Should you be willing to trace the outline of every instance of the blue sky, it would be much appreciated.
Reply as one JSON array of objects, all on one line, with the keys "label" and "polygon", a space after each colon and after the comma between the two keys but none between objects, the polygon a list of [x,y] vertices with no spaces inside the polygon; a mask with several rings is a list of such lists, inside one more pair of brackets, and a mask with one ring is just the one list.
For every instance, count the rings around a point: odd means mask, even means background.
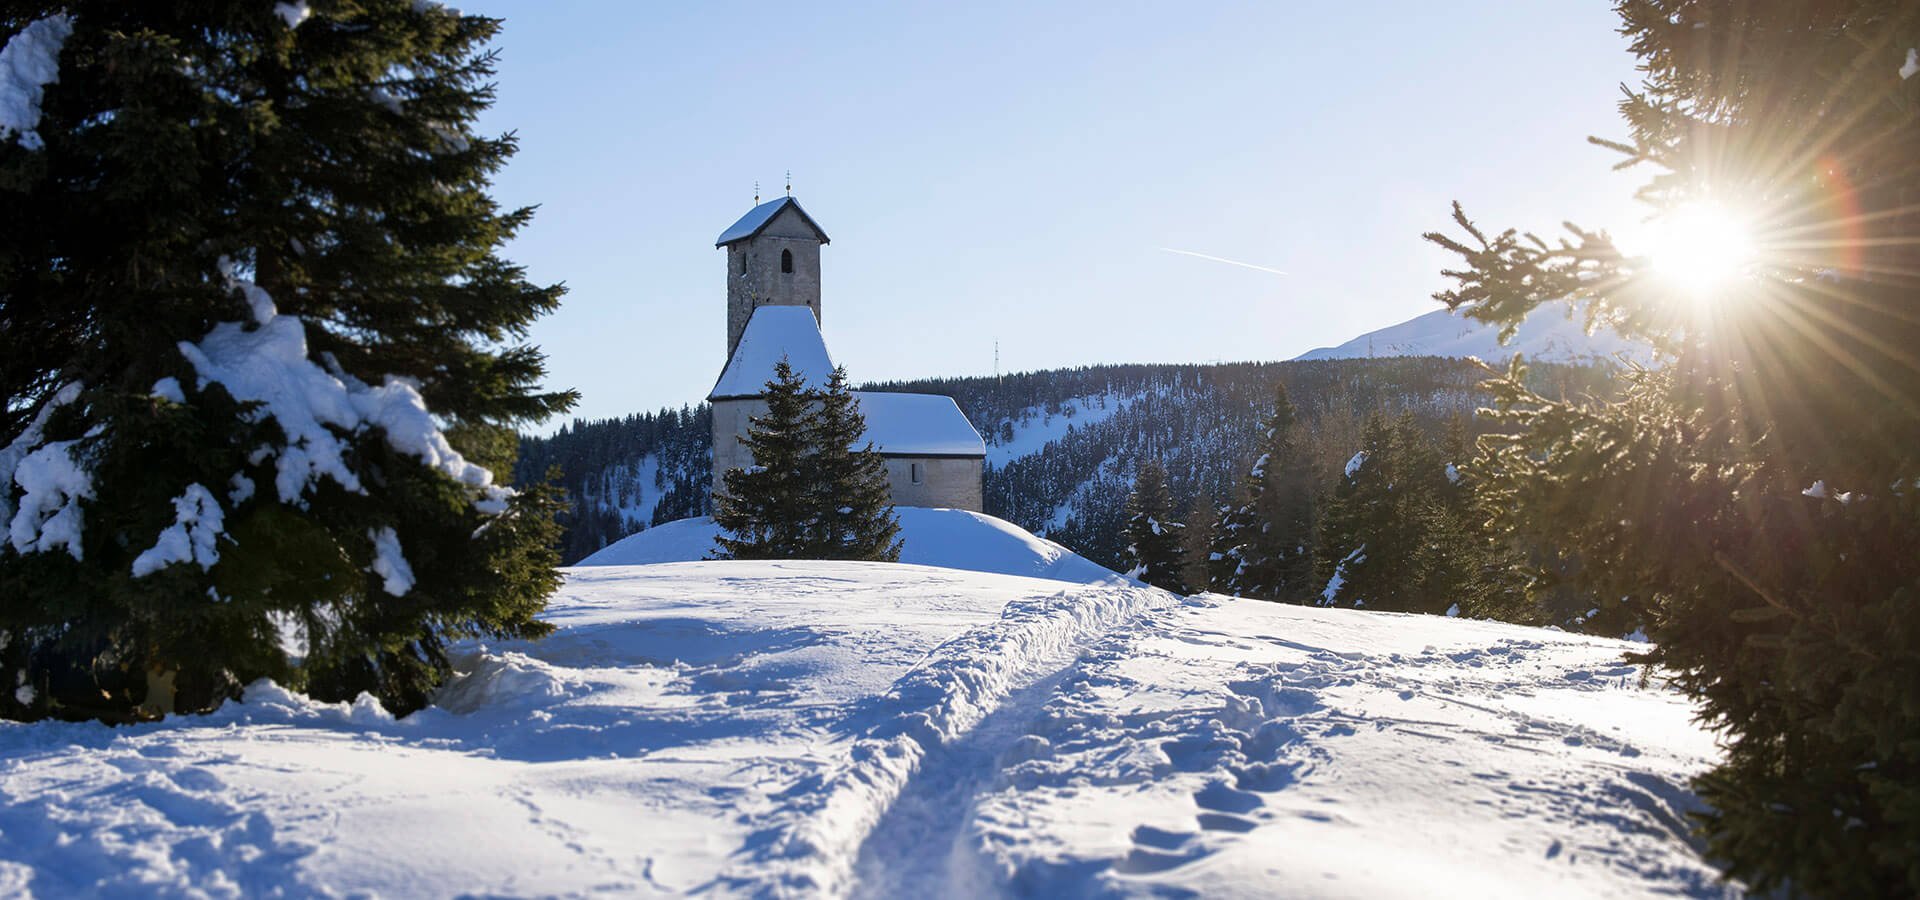
[{"label": "blue sky", "polygon": [[[1431,310],[1447,258],[1418,237],[1445,224],[1455,197],[1483,224],[1551,228],[1564,218],[1615,227],[1639,216],[1627,198],[1638,176],[1609,173],[1613,155],[1583,142],[1589,133],[1619,137],[1618,85],[1636,72],[1604,2],[1324,3],[633,4],[467,0],[466,11],[503,17],[498,103],[480,123],[485,131],[517,130],[523,149],[495,184],[502,203],[541,205],[537,219],[507,251],[539,281],[568,284],[566,306],[532,333],[550,356],[550,383],[583,391],[575,414],[595,419],[701,400],[724,357],[724,256],[712,239],[751,205],[755,180],[770,198],[791,169],[795,195],[833,237],[823,257],[823,328],[835,357],[857,381],[991,373],[995,341],[1006,372],[1098,363],[1286,359]],[[1285,275],[1216,262],[1164,248],[1244,261]]]}]

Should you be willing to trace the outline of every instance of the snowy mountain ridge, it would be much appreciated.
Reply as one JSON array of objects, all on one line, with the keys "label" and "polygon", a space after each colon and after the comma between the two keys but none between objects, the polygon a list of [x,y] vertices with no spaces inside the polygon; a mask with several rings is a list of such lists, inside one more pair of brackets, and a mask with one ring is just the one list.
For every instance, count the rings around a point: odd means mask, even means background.
[{"label": "snowy mountain ridge", "polygon": [[1588,335],[1582,310],[1569,303],[1551,303],[1536,308],[1522,323],[1511,340],[1503,346],[1498,339],[1499,327],[1473,320],[1446,309],[1435,310],[1398,324],[1368,332],[1338,346],[1318,348],[1294,358],[1299,361],[1407,356],[1471,357],[1490,362],[1504,361],[1517,353],[1532,361],[1573,363],[1630,361],[1650,365],[1656,357],[1650,346],[1623,337],[1608,327]]}]

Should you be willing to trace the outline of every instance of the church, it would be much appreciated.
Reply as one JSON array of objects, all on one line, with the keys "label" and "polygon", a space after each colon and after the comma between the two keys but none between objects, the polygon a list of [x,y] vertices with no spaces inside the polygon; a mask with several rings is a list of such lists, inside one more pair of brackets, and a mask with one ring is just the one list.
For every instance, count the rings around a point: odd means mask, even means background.
[{"label": "church", "polygon": [[[764,388],[782,357],[812,387],[822,387],[834,367],[821,332],[821,249],[830,239],[790,194],[755,206],[718,237],[715,248],[726,248],[727,294],[726,363],[708,399],[712,407],[713,491],[722,490],[724,472],[752,463],[741,441],[751,418],[765,413]],[[898,506],[955,508],[983,512],[984,442],[951,397],[924,394],[853,392],[866,422],[866,435],[886,463],[892,501]]]}]

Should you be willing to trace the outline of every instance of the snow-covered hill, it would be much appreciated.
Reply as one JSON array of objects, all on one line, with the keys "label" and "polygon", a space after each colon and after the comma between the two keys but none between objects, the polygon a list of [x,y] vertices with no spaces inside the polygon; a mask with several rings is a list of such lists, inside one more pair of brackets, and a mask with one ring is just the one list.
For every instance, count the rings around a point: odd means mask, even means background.
[{"label": "snow-covered hill", "polygon": [[1360,336],[1336,347],[1316,349],[1297,357],[1298,361],[1400,356],[1476,357],[1488,361],[1503,361],[1518,353],[1533,361],[1565,362],[1616,361],[1623,358],[1647,365],[1655,359],[1651,347],[1625,338],[1608,328],[1590,335],[1585,332],[1584,314],[1569,303],[1549,303],[1535,309],[1521,324],[1511,341],[1503,346],[1498,339],[1499,328],[1441,309]]},{"label": "snow-covered hill", "polygon": [[[964,510],[899,506],[896,511],[901,525],[901,563],[1085,583],[1121,577],[1054,542],[1038,537],[1004,520]],[[705,560],[714,554],[717,527],[710,516],[671,522],[622,539],[578,562],[579,566],[637,565]]]},{"label": "snow-covered hill", "polygon": [[1641,683],[1619,642],[1491,623],[1281,606],[1210,596],[1187,600],[1113,579],[1091,585],[903,564],[698,562],[574,569],[546,616],[559,630],[545,640],[469,647],[437,706],[397,722],[373,702],[321,705],[262,682],[215,715],[117,729],[87,724],[0,724],[0,894],[11,896],[509,895],[1004,896],[1600,896],[1726,893],[1684,834],[1694,800],[1682,785],[1717,752],[1678,694]]}]

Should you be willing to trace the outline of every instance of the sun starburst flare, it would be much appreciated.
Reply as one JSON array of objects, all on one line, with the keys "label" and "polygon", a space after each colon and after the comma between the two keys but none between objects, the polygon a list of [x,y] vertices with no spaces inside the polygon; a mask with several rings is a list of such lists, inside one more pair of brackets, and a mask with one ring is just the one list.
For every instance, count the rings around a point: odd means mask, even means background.
[{"label": "sun starburst flare", "polygon": [[1678,207],[1650,223],[1644,238],[1650,273],[1694,301],[1710,301],[1724,296],[1751,274],[1757,255],[1752,219],[1724,205],[1701,203]]}]

